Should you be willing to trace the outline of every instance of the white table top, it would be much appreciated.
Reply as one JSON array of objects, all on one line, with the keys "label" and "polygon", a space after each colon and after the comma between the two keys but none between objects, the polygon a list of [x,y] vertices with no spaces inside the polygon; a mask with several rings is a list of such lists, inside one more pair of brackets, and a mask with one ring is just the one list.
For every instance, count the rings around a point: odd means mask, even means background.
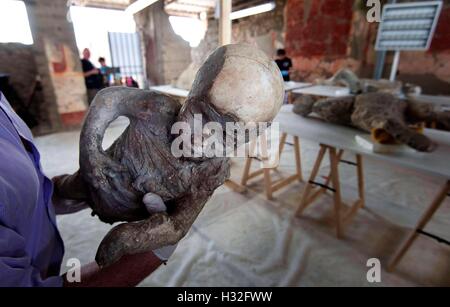
[{"label": "white table top", "polygon": [[[159,86],[151,86],[150,89],[161,93],[173,96],[185,98],[188,96],[189,91],[183,89],[177,88],[171,85],[161,85]],[[288,92],[297,89],[311,86],[313,84],[309,83],[290,81],[286,81],[288,82],[284,82],[285,91]]]},{"label": "white table top", "polygon": [[338,97],[351,95],[350,93],[350,89],[346,87],[337,86],[315,85],[314,86],[306,87],[298,89],[293,90],[293,93],[298,94],[310,95],[328,97]]},{"label": "white table top", "polygon": [[161,93],[176,97],[187,98],[189,93],[189,91],[183,89],[177,88],[171,85],[162,85],[158,86],[151,86],[150,89],[151,90]]},{"label": "white table top", "polygon": [[284,84],[285,91],[288,92],[293,90],[308,87],[313,85],[310,83],[301,82],[291,81],[285,81]]},{"label": "white table top", "polygon": [[380,160],[412,169],[435,176],[442,177],[446,179],[450,179],[450,133],[431,129],[425,129],[425,134],[438,144],[437,149],[431,153],[427,153],[412,151],[408,151],[385,154],[374,153],[358,145],[355,139],[356,135],[361,135],[365,133],[353,128],[333,124],[325,122],[317,118],[306,118],[298,115],[292,112],[292,105],[284,105],[274,120],[279,123],[281,131],[296,136],[322,144],[332,146],[337,148],[371,157]]}]

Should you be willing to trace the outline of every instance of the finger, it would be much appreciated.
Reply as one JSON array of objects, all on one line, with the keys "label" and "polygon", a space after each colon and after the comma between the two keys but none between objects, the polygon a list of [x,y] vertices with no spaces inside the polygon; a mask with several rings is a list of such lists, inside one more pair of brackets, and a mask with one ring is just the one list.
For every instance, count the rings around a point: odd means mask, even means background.
[{"label": "finger", "polygon": [[162,212],[166,212],[167,208],[162,199],[159,195],[152,193],[146,193],[143,198],[143,202],[147,210],[150,214]]}]

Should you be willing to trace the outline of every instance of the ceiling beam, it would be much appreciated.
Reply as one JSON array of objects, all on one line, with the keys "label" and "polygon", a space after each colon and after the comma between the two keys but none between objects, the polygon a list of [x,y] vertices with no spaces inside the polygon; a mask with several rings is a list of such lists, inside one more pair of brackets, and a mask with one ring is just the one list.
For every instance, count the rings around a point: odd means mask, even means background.
[{"label": "ceiling beam", "polygon": [[220,0],[220,8],[219,31],[219,43],[221,46],[226,45],[231,43],[231,35],[232,25],[230,16],[232,9],[232,1],[230,0]]}]

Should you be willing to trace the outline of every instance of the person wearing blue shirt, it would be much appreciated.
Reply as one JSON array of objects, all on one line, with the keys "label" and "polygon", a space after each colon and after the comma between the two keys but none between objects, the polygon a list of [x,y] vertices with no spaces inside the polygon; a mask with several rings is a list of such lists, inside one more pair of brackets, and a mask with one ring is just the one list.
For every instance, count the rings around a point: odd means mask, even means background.
[{"label": "person wearing blue shirt", "polygon": [[290,81],[290,70],[292,67],[292,63],[291,59],[287,56],[286,51],[283,49],[278,49],[277,52],[276,59],[275,61],[279,68],[281,72],[284,81]]}]

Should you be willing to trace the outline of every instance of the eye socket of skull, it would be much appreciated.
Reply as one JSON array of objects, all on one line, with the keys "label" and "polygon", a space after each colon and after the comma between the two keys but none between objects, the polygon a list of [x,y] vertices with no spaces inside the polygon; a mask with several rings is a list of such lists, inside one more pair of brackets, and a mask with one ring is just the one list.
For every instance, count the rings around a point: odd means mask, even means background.
[{"label": "eye socket of skull", "polygon": [[219,113],[233,117],[245,123],[254,122],[270,122],[278,112],[284,98],[284,86],[282,76],[275,62],[259,49],[247,44],[233,44],[220,47],[211,54],[199,70],[190,93],[190,97],[207,97],[207,99]]}]

